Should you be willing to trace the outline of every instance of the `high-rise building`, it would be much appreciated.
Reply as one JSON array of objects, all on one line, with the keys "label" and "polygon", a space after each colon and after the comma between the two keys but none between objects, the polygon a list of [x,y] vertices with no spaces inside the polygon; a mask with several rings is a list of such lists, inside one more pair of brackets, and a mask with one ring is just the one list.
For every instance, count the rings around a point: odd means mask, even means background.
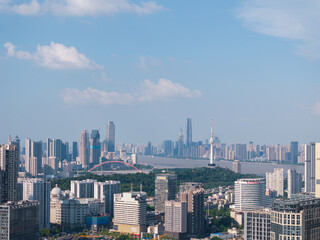
[{"label": "high-rise building", "polygon": [[39,203],[36,201],[22,201],[20,202],[10,202],[0,205],[0,227],[1,225],[0,238],[2,240],[32,240],[39,239]]},{"label": "high-rise building", "polygon": [[50,228],[50,198],[51,182],[40,179],[34,178],[27,178],[19,180],[19,182],[22,186],[22,199],[20,200],[37,200],[39,203],[39,225],[40,229],[49,228]]},{"label": "high-rise building", "polygon": [[114,195],[114,210],[113,229],[119,232],[136,234],[140,234],[142,232],[146,232],[146,205],[147,207],[146,200],[146,194],[143,192],[125,192],[123,193],[119,193]]},{"label": "high-rise building", "polygon": [[0,145],[0,200],[0,204],[9,201],[16,201],[17,197],[17,187],[18,167],[18,160],[19,156],[17,148],[15,145]]},{"label": "high-rise building", "polygon": [[74,195],[75,198],[94,198],[94,185],[97,181],[96,180],[86,179],[86,180],[79,181],[81,180],[72,180],[70,184],[71,186],[71,191]]},{"label": "high-rise building", "polygon": [[320,198],[320,143],[315,143],[315,175],[315,196],[319,198]]},{"label": "high-rise building", "polygon": [[174,145],[172,141],[170,140],[165,140],[163,143],[163,148],[165,157],[166,156],[173,156],[174,154]]},{"label": "high-rise building", "polygon": [[47,138],[46,143],[46,149],[45,153],[46,157],[48,157],[52,156],[51,152],[52,140],[53,139]]},{"label": "high-rise building", "polygon": [[90,164],[95,165],[99,164],[100,160],[101,151],[100,136],[99,131],[97,130],[92,130],[91,134],[90,143]]},{"label": "high-rise building", "polygon": [[17,150],[20,157],[20,140],[18,136],[16,134],[16,137],[8,144],[10,145],[11,144],[16,146],[17,148]]},{"label": "high-rise building", "polygon": [[173,173],[164,173],[162,174],[157,174],[155,180],[155,210],[159,212],[164,212],[165,210],[165,201],[170,200],[175,200],[175,196],[177,189],[177,178],[175,174]]},{"label": "high-rise building", "polygon": [[274,172],[267,172],[266,175],[266,189],[268,189],[272,191],[274,191],[276,196],[283,196],[284,188],[284,180],[283,169],[279,168],[276,168],[275,167]]},{"label": "high-rise building", "polygon": [[192,143],[192,120],[191,118],[187,118],[186,131],[186,145],[188,149],[191,147]]},{"label": "high-rise building", "polygon": [[236,173],[241,173],[241,165],[239,160],[235,160],[233,163],[233,171]]},{"label": "high-rise building", "polygon": [[30,139],[26,139],[25,145],[26,149],[25,160],[25,166],[26,172],[28,172],[34,175],[36,175],[41,172],[42,166],[42,141],[33,141]]},{"label": "high-rise building", "polygon": [[89,138],[87,130],[82,130],[82,132],[80,138],[80,143],[79,147],[80,151],[79,158],[80,156],[80,161],[82,165],[82,166],[85,170],[88,166],[89,162]]},{"label": "high-rise building", "polygon": [[183,202],[187,202],[187,233],[193,236],[196,236],[201,234],[204,233],[205,228],[204,219],[205,221],[204,210],[204,190],[201,188],[197,189],[194,189],[190,190],[180,193],[180,201]]},{"label": "high-rise building", "polygon": [[114,202],[114,194],[120,193],[121,191],[121,185],[120,181],[116,181],[110,180],[111,181],[99,182],[95,182],[94,185],[94,198],[97,199],[104,199],[105,203],[105,213],[110,216],[112,217],[113,216]]},{"label": "high-rise building", "polygon": [[292,141],[291,144],[291,164],[295,164],[298,163],[298,142],[294,141]]},{"label": "high-rise building", "polygon": [[302,240],[306,239],[307,240],[320,239],[320,227],[319,223],[320,215],[320,199],[312,196],[306,195],[295,195],[294,198],[282,200],[283,199],[278,199],[274,201],[271,212],[271,240],[280,240],[289,239]]},{"label": "high-rise building", "polygon": [[51,143],[50,150],[50,154],[51,152],[50,156],[56,157],[56,160],[57,158],[58,163],[62,162],[63,158],[62,160],[62,141],[59,139],[53,139]]},{"label": "high-rise building", "polygon": [[242,144],[239,143],[235,144],[235,160],[241,160],[239,161],[246,160],[247,160],[247,153],[246,144]]},{"label": "high-rise building", "polygon": [[181,235],[186,235],[187,231],[187,211],[188,207],[187,206],[187,202],[180,201],[176,201],[170,200],[172,201],[166,201],[165,204],[165,228],[166,234],[168,234],[170,238],[178,239],[182,238]]},{"label": "high-rise building", "polygon": [[180,130],[180,133],[178,139],[176,143],[176,155],[180,157],[181,157],[185,156],[184,151],[184,139],[182,130]]},{"label": "high-rise building", "polygon": [[213,120],[211,120],[211,134],[209,142],[210,144],[210,157],[209,166],[215,166],[214,161],[214,143],[213,128]]},{"label": "high-rise building", "polygon": [[270,236],[271,224],[270,217],[271,219],[270,209],[260,209],[258,210],[248,211],[244,212],[244,239],[247,240],[270,240]]},{"label": "high-rise building", "polygon": [[43,170],[46,175],[56,175],[58,170],[59,164],[59,163],[56,157],[52,156],[50,157],[45,157],[42,159],[43,165]]},{"label": "high-rise building", "polygon": [[107,150],[109,152],[115,152],[115,123],[114,125],[113,121],[109,121],[107,124],[106,129],[106,134]]},{"label": "high-rise building", "polygon": [[316,163],[315,155],[316,143],[312,143],[310,144],[306,144],[305,147],[305,192],[315,192],[315,161]]},{"label": "high-rise building", "polygon": [[76,161],[76,159],[78,156],[78,144],[75,140],[72,144],[72,160],[75,161]]},{"label": "high-rise building", "polygon": [[238,211],[254,210],[266,207],[267,203],[268,204],[267,200],[267,196],[265,196],[265,180],[262,178],[255,178],[251,179],[238,179],[235,183],[235,210]]},{"label": "high-rise building", "polygon": [[295,169],[288,169],[288,198],[291,198],[292,194],[296,194],[301,192],[302,182],[302,178],[301,174],[297,173]]}]

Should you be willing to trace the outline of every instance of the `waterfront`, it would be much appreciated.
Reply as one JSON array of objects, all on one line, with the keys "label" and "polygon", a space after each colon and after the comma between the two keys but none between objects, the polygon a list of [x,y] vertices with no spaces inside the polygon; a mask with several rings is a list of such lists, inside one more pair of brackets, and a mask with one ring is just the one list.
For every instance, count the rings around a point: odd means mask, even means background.
[{"label": "waterfront", "polygon": [[[208,160],[196,159],[189,159],[173,158],[163,157],[143,156],[139,156],[139,164],[147,164],[152,166],[156,168],[189,168],[204,167],[208,166]],[[304,166],[300,165],[281,164],[271,163],[247,162],[241,162],[241,173],[246,174],[256,174],[262,176],[264,176],[266,172],[272,172],[274,168],[283,168],[286,176],[288,169],[295,169],[299,173],[304,174]],[[215,161],[216,165],[226,168],[232,169],[232,161],[221,160],[219,161]]]}]

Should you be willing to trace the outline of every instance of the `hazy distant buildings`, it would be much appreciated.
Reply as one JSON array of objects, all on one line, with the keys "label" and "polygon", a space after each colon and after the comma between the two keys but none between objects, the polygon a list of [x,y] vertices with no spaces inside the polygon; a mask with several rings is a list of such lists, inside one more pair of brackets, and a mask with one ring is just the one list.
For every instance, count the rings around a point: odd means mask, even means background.
[{"label": "hazy distant buildings", "polygon": [[241,164],[239,160],[235,160],[233,163],[233,171],[236,173],[241,173]]},{"label": "hazy distant buildings", "polygon": [[288,172],[288,198],[291,198],[292,194],[296,194],[301,192],[302,184],[302,178],[301,174],[297,173],[295,169],[289,169]]},{"label": "hazy distant buildings", "polygon": [[238,211],[254,210],[266,207],[267,203],[267,196],[265,196],[265,180],[262,178],[255,178],[251,179],[238,179],[235,183],[235,210]]},{"label": "hazy distant buildings", "polygon": [[92,165],[96,165],[99,164],[100,160],[101,151],[100,136],[99,131],[97,130],[92,130],[90,141],[90,162]]},{"label": "hazy distant buildings", "polygon": [[78,153],[78,144],[75,140],[72,144],[72,160],[75,161],[76,161],[76,157],[77,158],[79,154]]},{"label": "hazy distant buildings", "polygon": [[80,156],[80,161],[82,165],[82,166],[85,170],[88,166],[89,162],[89,154],[90,156],[89,147],[89,136],[87,130],[82,130],[80,138],[80,143],[79,147],[80,151],[79,158]]},{"label": "hazy distant buildings", "polygon": [[164,155],[167,156],[173,156],[174,154],[174,143],[170,140],[165,140],[163,143]]},{"label": "hazy distant buildings", "polygon": [[114,125],[113,121],[109,121],[107,124],[106,129],[106,135],[107,151],[110,152],[115,152],[115,123]]},{"label": "hazy distant buildings", "polygon": [[298,163],[298,142],[294,141],[292,141],[291,144],[291,164],[295,164]]},{"label": "hazy distant buildings", "polygon": [[147,228],[146,227],[146,205],[147,207],[146,198],[146,194],[143,192],[125,192],[123,193],[119,193],[114,195],[114,210],[113,229],[119,232],[136,234],[140,234],[142,232],[146,232]]},{"label": "hazy distant buildings", "polygon": [[280,168],[276,168],[275,167],[274,172],[267,172],[266,175],[266,189],[270,190],[274,192],[275,192],[275,196],[283,196],[284,188],[284,177],[283,172],[284,170]]},{"label": "hazy distant buildings", "polygon": [[26,151],[25,158],[25,166],[26,172],[28,172],[35,176],[36,175],[41,172],[42,166],[42,141],[35,142],[30,139],[27,138],[25,142],[25,147]]},{"label": "hazy distant buildings", "polygon": [[16,201],[17,197],[17,187],[18,167],[18,161],[19,155],[17,147],[14,145],[0,145],[0,204],[9,201]]},{"label": "hazy distant buildings", "polygon": [[170,200],[175,200],[175,196],[177,189],[177,178],[175,174],[173,173],[164,173],[162,174],[157,174],[155,180],[155,210],[159,212],[164,212],[165,208],[165,201]]}]

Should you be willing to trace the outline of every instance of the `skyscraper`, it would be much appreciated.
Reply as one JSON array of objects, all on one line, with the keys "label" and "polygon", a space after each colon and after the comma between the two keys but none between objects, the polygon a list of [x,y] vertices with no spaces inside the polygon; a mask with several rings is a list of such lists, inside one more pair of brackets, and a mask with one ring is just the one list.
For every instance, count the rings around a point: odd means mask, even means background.
[{"label": "skyscraper", "polygon": [[298,163],[298,142],[294,141],[292,141],[291,144],[291,164],[295,164]]},{"label": "skyscraper", "polygon": [[235,160],[233,163],[233,171],[236,173],[241,173],[241,165],[239,160]]},{"label": "skyscraper", "polygon": [[107,146],[108,152],[115,152],[115,126],[113,122],[114,121],[110,121],[107,123],[106,132],[106,136]]},{"label": "skyscraper", "polygon": [[72,160],[75,161],[78,156],[78,144],[75,140],[72,144]]},{"label": "skyscraper", "polygon": [[27,138],[25,144],[26,149],[25,158],[25,166],[26,172],[32,173],[34,173],[32,174],[41,172],[42,166],[42,141],[31,141],[33,140]]},{"label": "skyscraper", "polygon": [[63,159],[62,158],[62,141],[59,139],[53,139],[51,143],[50,150],[51,153],[50,156],[56,157],[57,161],[60,163]]},{"label": "skyscraper", "polygon": [[21,179],[20,184],[22,184],[22,200],[37,200],[39,203],[39,225],[40,229],[49,228],[50,228],[50,197],[51,183],[41,179],[31,178]]},{"label": "skyscraper", "polygon": [[98,130],[92,130],[90,141],[90,163],[94,165],[99,164],[99,163],[101,152],[100,135]]},{"label": "skyscraper", "polygon": [[266,175],[266,188],[272,191],[274,191],[276,192],[276,196],[283,196],[284,188],[284,181],[283,172],[284,170],[280,168],[276,168],[275,167],[274,172],[267,172]]},{"label": "skyscraper", "polygon": [[89,161],[89,138],[87,130],[82,130],[82,132],[80,138],[80,143],[79,147],[80,151],[79,157],[80,155],[80,161],[82,165],[82,167],[86,169],[88,167]]},{"label": "skyscraper", "polygon": [[177,178],[175,174],[173,173],[164,173],[162,174],[157,174],[155,180],[155,210],[159,212],[164,212],[165,208],[165,201],[170,200],[175,200],[175,197],[177,185]]},{"label": "skyscraper", "polygon": [[180,193],[180,198],[181,202],[187,202],[187,233],[194,236],[198,235],[203,233],[205,229],[205,225],[204,223],[205,219],[204,214],[204,190],[201,188],[197,189],[194,189]]},{"label": "skyscraper", "polygon": [[297,173],[295,169],[288,169],[288,198],[291,198],[292,194],[296,194],[301,192],[302,182],[302,178],[301,174]]},{"label": "skyscraper", "polygon": [[310,144],[306,144],[305,147],[305,191],[308,192],[315,192],[315,149],[316,143],[312,143]]},{"label": "skyscraper", "polygon": [[167,234],[168,234],[170,238],[179,239],[180,239],[181,235],[186,234],[187,232],[187,208],[188,210],[187,202],[183,201],[176,201],[170,200],[172,201],[166,201],[165,204],[165,230]]},{"label": "skyscraper", "polygon": [[320,196],[320,164],[320,143],[315,143],[315,196],[319,198]]},{"label": "skyscraper", "polygon": [[0,203],[4,203],[8,201],[16,201],[17,197],[17,188],[18,166],[18,156],[19,156],[17,148],[15,145],[0,145],[0,199]]},{"label": "skyscraper", "polygon": [[188,150],[191,147],[192,143],[192,120],[191,118],[187,118],[186,133],[186,143]]},{"label": "skyscraper", "polygon": [[120,181],[116,181],[110,180],[111,181],[99,182],[95,182],[94,185],[94,198],[99,199],[104,199],[105,203],[105,213],[109,215],[109,216],[113,216],[114,196],[114,194],[122,192],[121,191],[121,185]]}]

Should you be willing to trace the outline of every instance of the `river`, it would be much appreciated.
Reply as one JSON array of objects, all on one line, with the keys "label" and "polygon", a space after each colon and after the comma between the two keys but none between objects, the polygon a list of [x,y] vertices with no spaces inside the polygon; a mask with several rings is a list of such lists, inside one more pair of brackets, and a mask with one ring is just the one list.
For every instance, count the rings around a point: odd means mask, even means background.
[{"label": "river", "polygon": [[[189,168],[204,167],[208,166],[208,160],[189,159],[185,159],[164,157],[140,156],[139,154],[139,164],[147,164],[155,167],[156,168]],[[265,172],[273,172],[273,168],[284,168],[284,177],[287,177],[287,169],[295,169],[299,173],[304,174],[304,166],[300,165],[281,164],[271,163],[247,162],[241,162],[241,173],[246,174],[255,174],[261,176],[265,176]],[[232,170],[232,161],[219,160],[221,161],[215,161],[216,165],[220,167],[228,168]]]}]

